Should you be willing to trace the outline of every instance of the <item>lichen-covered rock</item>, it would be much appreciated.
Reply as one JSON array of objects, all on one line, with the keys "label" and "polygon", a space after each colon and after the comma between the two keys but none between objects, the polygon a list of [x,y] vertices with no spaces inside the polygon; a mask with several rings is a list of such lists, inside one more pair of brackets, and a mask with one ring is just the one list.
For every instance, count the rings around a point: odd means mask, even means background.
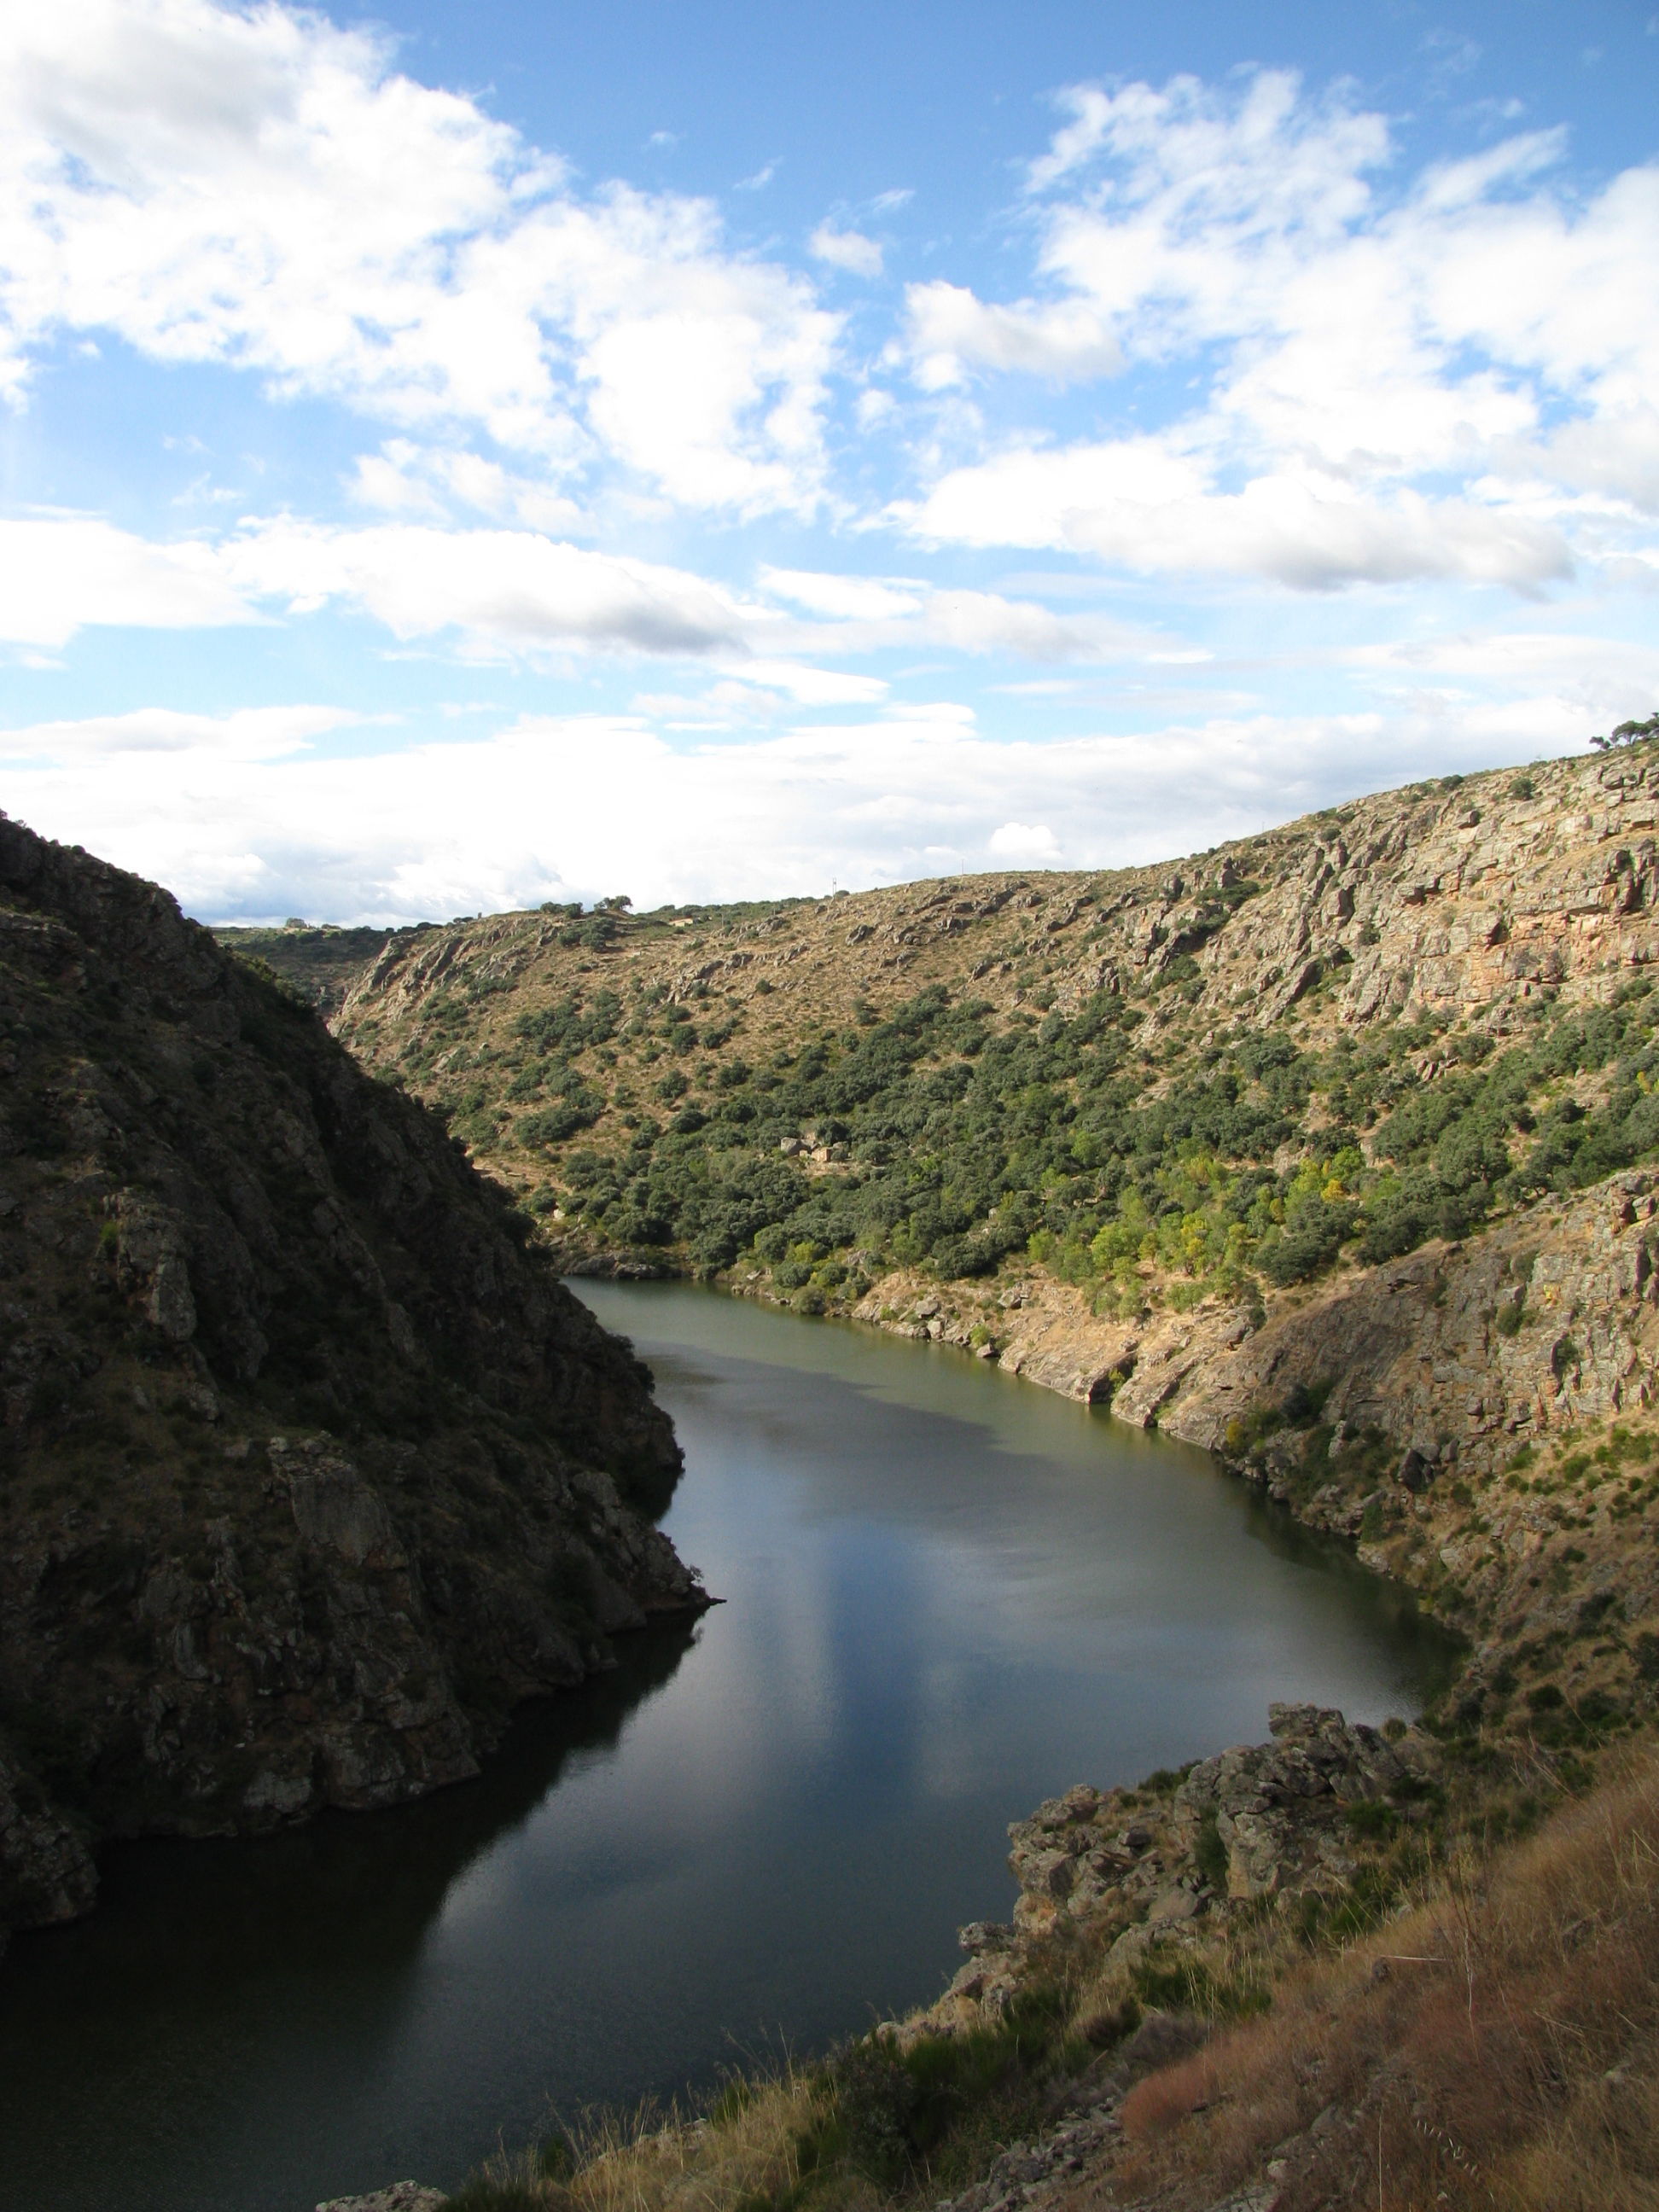
[{"label": "lichen-covered rock", "polygon": [[0,1931],[84,1910],[100,1836],[256,1830],[322,1808],[381,1806],[473,1773],[517,1699],[574,1683],[609,1660],[608,1637],[704,1598],[653,1522],[673,1486],[679,1453],[640,1362],[565,1291],[501,1194],[483,1182],[424,1108],[363,1072],[276,980],[230,958],[160,890],[0,818]]},{"label": "lichen-covered rock", "polygon": [[1000,2016],[1025,1988],[1052,1938],[1077,1928],[1114,1936],[1109,1956],[1132,1962],[1149,1951],[1194,1942],[1213,1918],[1272,1898],[1286,1905],[1301,1895],[1340,1893],[1355,1875],[1351,1814],[1356,1804],[1387,1800],[1387,1819],[1406,1817],[1433,1791],[1441,1757],[1433,1739],[1412,1728],[1389,1737],[1334,1711],[1300,1703],[1270,1705],[1268,1741],[1230,1748],[1194,1765],[1161,1792],[1077,1786],[1011,1826],[1009,1864],[1020,1889],[1011,1923],[971,1923],[958,1936],[969,1956],[935,2006],[891,2029],[904,2042],[928,2033],[956,2033]]},{"label": "lichen-covered rock", "polygon": [[442,2191],[405,2180],[363,2195],[332,2199],[316,2206],[316,2212],[437,2212],[448,2201]]}]

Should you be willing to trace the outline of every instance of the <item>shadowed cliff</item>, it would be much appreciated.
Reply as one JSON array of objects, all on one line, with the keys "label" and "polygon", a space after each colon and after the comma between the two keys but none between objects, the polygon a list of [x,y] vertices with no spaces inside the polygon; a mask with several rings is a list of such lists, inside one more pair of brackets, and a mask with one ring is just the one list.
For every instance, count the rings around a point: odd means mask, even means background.
[{"label": "shadowed cliff", "polygon": [[609,1636],[704,1599],[652,1521],[670,1497],[680,1455],[642,1364],[563,1290],[506,1200],[477,1175],[425,1108],[362,1072],[277,978],[230,958],[158,888],[0,819],[0,1929],[68,1917],[92,1900],[95,1843],[106,1834],[258,1830],[327,1805],[385,1805],[471,1773],[518,1699],[573,1683],[610,1661]]}]

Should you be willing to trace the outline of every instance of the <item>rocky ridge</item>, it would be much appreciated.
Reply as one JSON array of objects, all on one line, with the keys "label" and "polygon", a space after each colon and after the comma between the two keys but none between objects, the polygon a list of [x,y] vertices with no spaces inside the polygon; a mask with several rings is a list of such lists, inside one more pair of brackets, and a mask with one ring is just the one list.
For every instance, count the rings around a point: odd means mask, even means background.
[{"label": "rocky ridge", "polygon": [[[1176,863],[1117,871],[980,876],[779,903],[732,918],[620,919],[608,949],[566,942],[574,933],[542,915],[505,915],[392,938],[346,990],[338,1029],[370,1065],[408,1065],[412,1082],[441,1100],[465,1094],[479,1050],[506,1032],[501,1014],[541,1005],[587,977],[695,1008],[717,999],[756,1036],[845,1022],[934,982],[975,994],[997,1012],[1071,1011],[1095,998],[1153,992],[1138,1041],[1144,1047],[1242,1020],[1264,1030],[1293,1017],[1317,1035],[1429,1013],[1472,1016],[1484,1034],[1507,1036],[1533,1003],[1565,994],[1599,998],[1654,959],[1659,891],[1659,764],[1646,748],[1609,758],[1592,755],[1379,793]],[[417,1034],[434,1002],[459,990],[479,1008],[443,1053],[422,1054]],[[547,1158],[502,1146],[492,1164],[518,1188],[542,1187]],[[628,1077],[591,1069],[606,1099],[600,1134],[629,1109]],[[725,1061],[734,1030],[707,1050],[711,1074]],[[1432,1077],[1445,1057],[1428,1047],[1418,1073]]]},{"label": "rocky ridge", "polygon": [[678,1450],[640,1363],[564,1290],[517,1216],[416,1103],[367,1076],[277,981],[232,961],[156,887],[0,821],[0,1929],[67,1917],[92,1902],[99,1840],[132,1832],[220,1833],[261,1828],[327,1806],[380,1806],[473,1773],[516,1699],[573,1683],[608,1661],[608,1636],[706,1601],[653,1522],[678,1469]]},{"label": "rocky ridge", "polygon": [[[617,1008],[610,1041],[562,1046],[565,1094],[581,1089],[580,1150],[591,1160],[608,1140],[638,1148],[647,1070],[684,1066],[679,1093],[709,1092],[705,1120],[763,1042],[869,1018],[922,987],[973,992],[989,1027],[1107,1003],[1127,1010],[1150,1102],[1241,1036],[1283,1031],[1303,1056],[1390,1034],[1415,1039],[1382,1096],[1448,1085],[1552,1012],[1604,1005],[1650,966],[1657,949],[1659,764],[1643,750],[1385,793],[1174,866],[1085,877],[996,877],[800,902],[715,927],[631,926],[605,953],[562,945],[569,933],[541,918],[506,916],[388,945],[347,996],[340,1031],[374,1066],[404,1068],[422,1092],[452,1109],[493,1091],[496,1127],[460,1115],[488,1170],[534,1204],[567,1267],[650,1273],[684,1263],[673,1248],[607,1245],[605,1228],[636,1219],[644,1199],[605,1209],[569,1194],[573,1139],[537,1109],[538,1067],[506,1042],[557,994],[609,989]],[[858,1245],[786,1268],[742,1254],[726,1273],[732,1287],[958,1342],[1036,1381],[1213,1445],[1266,1364],[1284,1364],[1281,1319],[1312,1310],[1366,1322],[1364,1354],[1384,1411],[1399,1407],[1398,1345],[1425,1325],[1410,1270],[1343,1267],[1332,1285],[1283,1292],[1258,1271],[1171,1280],[1166,1255],[1146,1258],[1109,1299],[1015,1248],[986,1285]],[[1474,1418],[1480,1435],[1619,1406],[1630,1347],[1587,1346],[1564,1377],[1538,1373],[1531,1331],[1509,1348],[1504,1388]],[[858,1185],[856,1147],[817,1127],[787,1127],[769,1141],[805,1196]],[[1415,1390],[1408,1425],[1468,1440],[1470,1409]],[[1583,1116],[1607,1089],[1595,1073],[1546,1088],[1553,1112]],[[1280,1162],[1286,1175],[1340,1109],[1317,1091]],[[670,1026],[668,1056],[636,1005],[719,1010],[706,1027]],[[1512,1246],[1572,1243],[1559,1206],[1547,1203]],[[1469,1380],[1467,1342],[1431,1364],[1464,1401],[1486,1395]],[[1091,1174],[1062,1151],[1068,1205],[1087,1205]],[[781,1107],[758,1095],[750,1126],[757,1141]],[[1048,1110],[1061,1126],[1075,1110],[1060,1091]],[[1553,1310],[1575,1303],[1565,1283],[1551,1293]],[[1362,1125],[1352,1157],[1359,1160],[1375,1141]],[[1239,1348],[1271,1323],[1256,1353]]]}]

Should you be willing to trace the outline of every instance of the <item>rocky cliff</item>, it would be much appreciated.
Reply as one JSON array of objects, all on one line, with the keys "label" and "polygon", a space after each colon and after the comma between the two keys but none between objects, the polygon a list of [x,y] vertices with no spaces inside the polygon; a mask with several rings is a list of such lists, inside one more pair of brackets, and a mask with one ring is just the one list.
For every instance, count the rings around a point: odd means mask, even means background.
[{"label": "rocky cliff", "polygon": [[1149,1784],[1103,1790],[1080,1784],[1010,1826],[1010,1865],[1020,1891],[1010,1923],[972,1923],[959,1937],[970,1956],[938,2004],[904,2024],[902,2038],[971,2029],[1005,2013],[1031,1980],[1052,1938],[1077,1929],[1103,1937],[1103,1962],[1129,1968],[1156,1948],[1178,1953],[1229,1917],[1271,1900],[1279,1914],[1346,1900],[1367,1856],[1365,1839],[1393,1832],[1438,1798],[1442,1756],[1432,1740],[1395,1723],[1389,1734],[1348,1723],[1338,1711],[1279,1703],[1269,1707],[1270,1741],[1233,1747]]},{"label": "rocky cliff", "polygon": [[[1454,1445],[1490,1462],[1503,1436],[1614,1411],[1641,1381],[1644,1236],[1623,1238],[1609,1273],[1589,1253],[1624,1196],[1583,1197],[1613,1172],[1659,1158],[1652,963],[1659,946],[1659,759],[1646,747],[1386,793],[1169,867],[1103,875],[980,878],[749,910],[626,917],[514,916],[389,940],[348,994],[340,1030],[367,1060],[419,1086],[578,1265],[716,1269],[737,1289],[958,1341],[1038,1381],[1215,1445],[1255,1392],[1305,1381],[1289,1344],[1344,1384],[1343,1418],[1382,1420],[1410,1447]],[[1455,1255],[1502,1222],[1498,1279]],[[1408,1389],[1400,1362],[1414,1343],[1434,1347]]]},{"label": "rocky cliff", "polygon": [[327,1806],[379,1806],[471,1774],[516,1699],[574,1682],[606,1662],[609,1635],[703,1600],[653,1520],[672,1490],[679,1454],[640,1363],[563,1290],[519,1216],[416,1102],[363,1073],[276,978],[229,958],[157,888],[0,818],[0,1932],[83,1911],[94,1896],[95,1845],[112,1834],[253,1830]]}]

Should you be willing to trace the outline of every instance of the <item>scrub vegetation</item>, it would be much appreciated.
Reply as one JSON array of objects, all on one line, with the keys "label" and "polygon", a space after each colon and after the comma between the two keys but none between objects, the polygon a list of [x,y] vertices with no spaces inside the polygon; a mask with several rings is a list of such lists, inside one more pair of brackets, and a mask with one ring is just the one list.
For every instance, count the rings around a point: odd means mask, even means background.
[{"label": "scrub vegetation", "polygon": [[[1409,924],[1419,951],[1430,898],[1401,864],[1425,834],[1504,838],[1579,799],[1588,766],[1565,762],[1531,777],[1451,778],[1346,810],[1183,864],[1184,873],[985,878],[832,900],[629,915],[624,902],[400,935],[346,1003],[340,1031],[377,1070],[421,1091],[476,1158],[513,1188],[572,1262],[600,1253],[625,1270],[730,1273],[811,1312],[847,1309],[881,1275],[902,1267],[951,1281],[1032,1263],[1086,1290],[1102,1315],[1254,1297],[1475,1231],[1498,1215],[1659,1156],[1655,996],[1639,966],[1583,990],[1549,957],[1515,952],[1503,913],[1481,912],[1487,975],[1426,990],[1422,962],[1362,991]],[[1292,973],[1273,957],[1287,929],[1304,941],[1334,867],[1368,880],[1357,846],[1368,833],[1394,865],[1377,869],[1371,917],[1340,890],[1332,943]],[[1644,907],[1641,859],[1609,855],[1605,920]],[[304,940],[285,937],[265,949],[306,969]],[[1618,756],[1623,775],[1645,762],[1646,740]],[[1564,868],[1561,903],[1583,897],[1576,871]]]}]

